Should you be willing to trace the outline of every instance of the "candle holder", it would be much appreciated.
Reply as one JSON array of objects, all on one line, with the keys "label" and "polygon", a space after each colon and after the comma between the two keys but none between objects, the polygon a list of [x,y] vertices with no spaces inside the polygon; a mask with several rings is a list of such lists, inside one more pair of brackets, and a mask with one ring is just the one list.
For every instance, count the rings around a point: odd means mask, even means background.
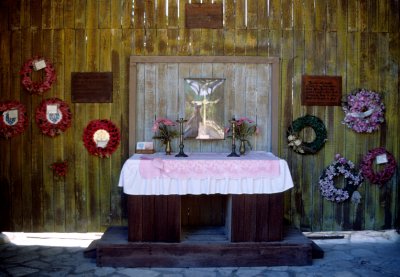
[{"label": "candle holder", "polygon": [[179,123],[180,131],[180,142],[179,146],[180,150],[178,154],[175,155],[175,157],[187,157],[189,156],[185,154],[183,150],[184,149],[184,145],[183,143],[184,139],[183,138],[183,123],[188,121],[180,117],[180,119],[178,119],[175,121]]},{"label": "candle holder", "polygon": [[235,139],[236,141],[235,134],[236,122],[235,118],[232,118],[232,120],[230,120],[232,133],[232,152],[226,157],[239,157],[241,156],[236,153],[236,148]]}]

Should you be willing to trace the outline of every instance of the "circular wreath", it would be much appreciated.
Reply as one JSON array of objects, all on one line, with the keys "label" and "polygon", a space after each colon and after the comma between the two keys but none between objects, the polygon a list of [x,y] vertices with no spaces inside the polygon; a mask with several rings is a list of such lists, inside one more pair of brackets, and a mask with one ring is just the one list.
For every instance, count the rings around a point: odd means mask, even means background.
[{"label": "circular wreath", "polygon": [[[287,132],[288,134],[288,146],[292,147],[295,152],[302,154],[314,154],[318,152],[322,148],[325,143],[327,139],[327,132],[324,124],[320,118],[310,115],[306,115],[293,121]],[[304,142],[299,136],[299,132],[307,127],[311,127],[315,133],[316,136],[313,142]]]},{"label": "circular wreath", "polygon": [[[335,202],[342,202],[351,197],[363,181],[363,177],[360,171],[355,170],[354,164],[346,159],[337,154],[333,163],[326,168],[324,170],[319,180],[319,184],[321,193],[323,197],[330,201]],[[334,178],[339,175],[343,175],[345,179],[346,183],[344,188],[336,188],[334,185]]]},{"label": "circular wreath", "polygon": [[90,154],[99,156],[100,158],[108,157],[116,150],[119,145],[120,141],[120,133],[118,128],[109,120],[104,119],[102,120],[92,120],[87,126],[84,131],[83,136],[83,141],[84,145]]},{"label": "circular wreath", "polygon": [[[393,155],[387,151],[382,147],[376,148],[369,151],[364,157],[361,163],[361,171],[364,177],[374,184],[383,185],[391,179],[395,172],[397,165],[396,161]],[[383,169],[375,173],[373,169],[374,160],[380,155],[386,155],[387,162]]]},{"label": "circular wreath", "polygon": [[[27,60],[22,67],[19,73],[23,76],[21,82],[25,89],[31,94],[41,94],[46,91],[50,89],[53,83],[56,79],[56,74],[55,69],[50,61],[38,56],[36,56]],[[44,59],[45,65],[44,69],[45,75],[41,82],[34,82],[31,77],[32,72],[34,69],[34,63],[35,63]]]},{"label": "circular wreath", "polygon": [[25,129],[28,123],[27,119],[26,110],[25,106],[18,101],[14,100],[10,100],[8,101],[0,102],[0,136],[7,139],[13,137],[22,133]]},{"label": "circular wreath", "polygon": [[343,103],[342,108],[345,113],[345,119],[341,122],[348,127],[359,133],[365,132],[370,133],[375,131],[379,129],[380,124],[384,122],[384,113],[385,107],[381,100],[381,98],[379,94],[375,92],[363,89],[360,89],[353,92],[347,96],[347,101]]},{"label": "circular wreath", "polygon": [[43,100],[36,110],[36,114],[35,118],[36,122],[41,130],[43,134],[53,137],[59,135],[71,126],[71,122],[72,116],[71,112],[67,103],[57,98],[52,98]]}]

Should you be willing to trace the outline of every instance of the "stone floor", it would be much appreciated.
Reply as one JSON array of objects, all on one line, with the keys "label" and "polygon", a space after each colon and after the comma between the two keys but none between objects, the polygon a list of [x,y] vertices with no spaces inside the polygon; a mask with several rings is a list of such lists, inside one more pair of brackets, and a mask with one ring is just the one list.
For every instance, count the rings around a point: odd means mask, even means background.
[{"label": "stone floor", "polygon": [[125,268],[97,267],[94,259],[85,258],[83,254],[86,247],[94,240],[100,238],[101,234],[92,233],[88,234],[20,233],[6,233],[0,234],[0,264],[0,276],[133,276],[148,277],[165,276],[171,277],[188,276],[192,277],[215,276],[286,276],[290,277],[297,276],[336,276],[341,277],[360,276],[364,277],[375,276],[383,277],[388,276],[400,276],[400,236],[394,229],[384,231],[333,232],[313,233],[304,233],[309,237],[324,251],[324,259],[313,259],[313,265],[296,267],[281,266],[275,267],[247,267],[197,268]]}]

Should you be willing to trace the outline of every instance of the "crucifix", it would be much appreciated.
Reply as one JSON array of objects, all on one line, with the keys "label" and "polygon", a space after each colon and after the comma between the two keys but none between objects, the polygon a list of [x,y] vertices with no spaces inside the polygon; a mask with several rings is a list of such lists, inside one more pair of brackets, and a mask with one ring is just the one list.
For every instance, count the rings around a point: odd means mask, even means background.
[{"label": "crucifix", "polygon": [[[184,134],[186,138],[191,137],[200,139],[223,138],[223,129],[219,126],[215,117],[215,112],[222,112],[213,108],[211,111],[215,111],[211,114],[210,112],[210,108],[223,100],[223,94],[219,93],[220,94],[213,95],[217,88],[224,83],[224,79],[196,78],[191,79],[184,79],[190,88],[191,98],[190,102],[188,101],[193,108],[193,112],[186,124]],[[218,120],[222,120],[219,117]]]},{"label": "crucifix", "polygon": [[202,105],[203,111],[203,124],[205,124],[206,120],[206,110],[207,110],[206,106],[210,104],[214,104],[218,103],[219,99],[212,101],[208,100],[206,97],[211,94],[212,94],[215,89],[221,85],[224,81],[224,79],[186,79],[186,81],[193,90],[195,91],[197,95],[202,96],[203,96],[203,100],[197,101],[192,101],[193,104]]},{"label": "crucifix", "polygon": [[207,100],[206,96],[204,94],[203,100],[199,101],[192,101],[193,104],[197,105],[202,106],[203,111],[203,115],[202,120],[203,125],[205,125],[206,121],[206,109],[207,105],[211,104],[215,104],[219,102],[219,99],[212,101]]}]

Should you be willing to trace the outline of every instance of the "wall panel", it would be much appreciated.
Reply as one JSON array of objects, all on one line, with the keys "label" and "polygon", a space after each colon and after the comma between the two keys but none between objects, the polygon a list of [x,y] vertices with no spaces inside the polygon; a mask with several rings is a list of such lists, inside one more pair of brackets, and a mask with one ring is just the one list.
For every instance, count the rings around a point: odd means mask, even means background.
[{"label": "wall panel", "polygon": [[[186,0],[150,0],[146,1],[118,0],[67,0],[61,1],[39,0],[18,0],[0,2],[0,100],[16,99],[26,105],[29,124],[23,135],[7,140],[0,138],[0,229],[19,231],[101,231],[111,224],[126,224],[125,199],[117,185],[122,164],[129,155],[129,96],[129,56],[161,55],[172,56],[268,56],[280,58],[280,76],[279,155],[288,161],[295,186],[285,197],[285,217],[295,225],[306,231],[392,228],[400,226],[399,212],[400,180],[399,169],[392,180],[381,188],[367,181],[358,189],[363,199],[359,204],[327,202],[319,193],[318,180],[322,170],[339,153],[358,164],[369,149],[384,146],[400,161],[399,89],[400,69],[399,0],[367,1],[323,0],[213,1],[224,4],[224,25],[222,29],[185,29],[184,7]],[[182,85],[175,77],[188,73],[193,76],[205,77],[210,75],[230,79],[233,83],[225,83],[225,90],[236,92],[226,94],[226,119],[233,114],[255,117],[255,102],[267,103],[264,91],[253,89],[269,82],[256,73],[263,69],[248,66],[243,69],[233,64],[229,67],[183,64],[139,69],[139,79],[148,80],[163,76],[161,84],[157,85],[147,82],[137,88],[147,91],[136,100],[150,112],[136,111],[137,137],[149,140],[152,135],[150,131],[155,112],[175,118]],[[381,130],[372,134],[357,134],[340,123],[344,115],[340,107],[307,107],[301,105],[301,77],[305,74],[342,76],[344,95],[359,87],[364,87],[382,93],[386,108],[386,121]],[[311,156],[300,156],[286,146],[286,129],[293,120],[308,113],[316,115],[324,121],[328,131],[328,142],[318,154]],[[105,104],[71,103],[71,72],[85,72],[90,71],[113,71],[113,102]],[[110,159],[101,159],[89,155],[82,143],[82,133],[89,121],[98,118],[111,119],[121,129],[121,145]],[[42,100],[51,97],[58,97],[69,103],[73,116],[72,127],[57,138],[43,137],[35,122],[35,110]],[[24,61],[35,55],[42,55],[52,60],[57,70],[57,81],[49,91],[40,96],[28,94],[20,84],[19,71]],[[226,148],[225,142],[205,143],[188,142],[184,150],[219,151]],[[49,167],[51,163],[67,159],[69,166],[66,178],[55,177]],[[254,143],[260,150],[269,147],[266,143],[273,134],[264,133]],[[269,116],[257,108],[258,119]],[[312,132],[305,131],[305,138],[312,138]],[[246,101],[239,95],[238,90],[243,91]],[[342,181],[338,179],[337,186],[343,186]]]}]

